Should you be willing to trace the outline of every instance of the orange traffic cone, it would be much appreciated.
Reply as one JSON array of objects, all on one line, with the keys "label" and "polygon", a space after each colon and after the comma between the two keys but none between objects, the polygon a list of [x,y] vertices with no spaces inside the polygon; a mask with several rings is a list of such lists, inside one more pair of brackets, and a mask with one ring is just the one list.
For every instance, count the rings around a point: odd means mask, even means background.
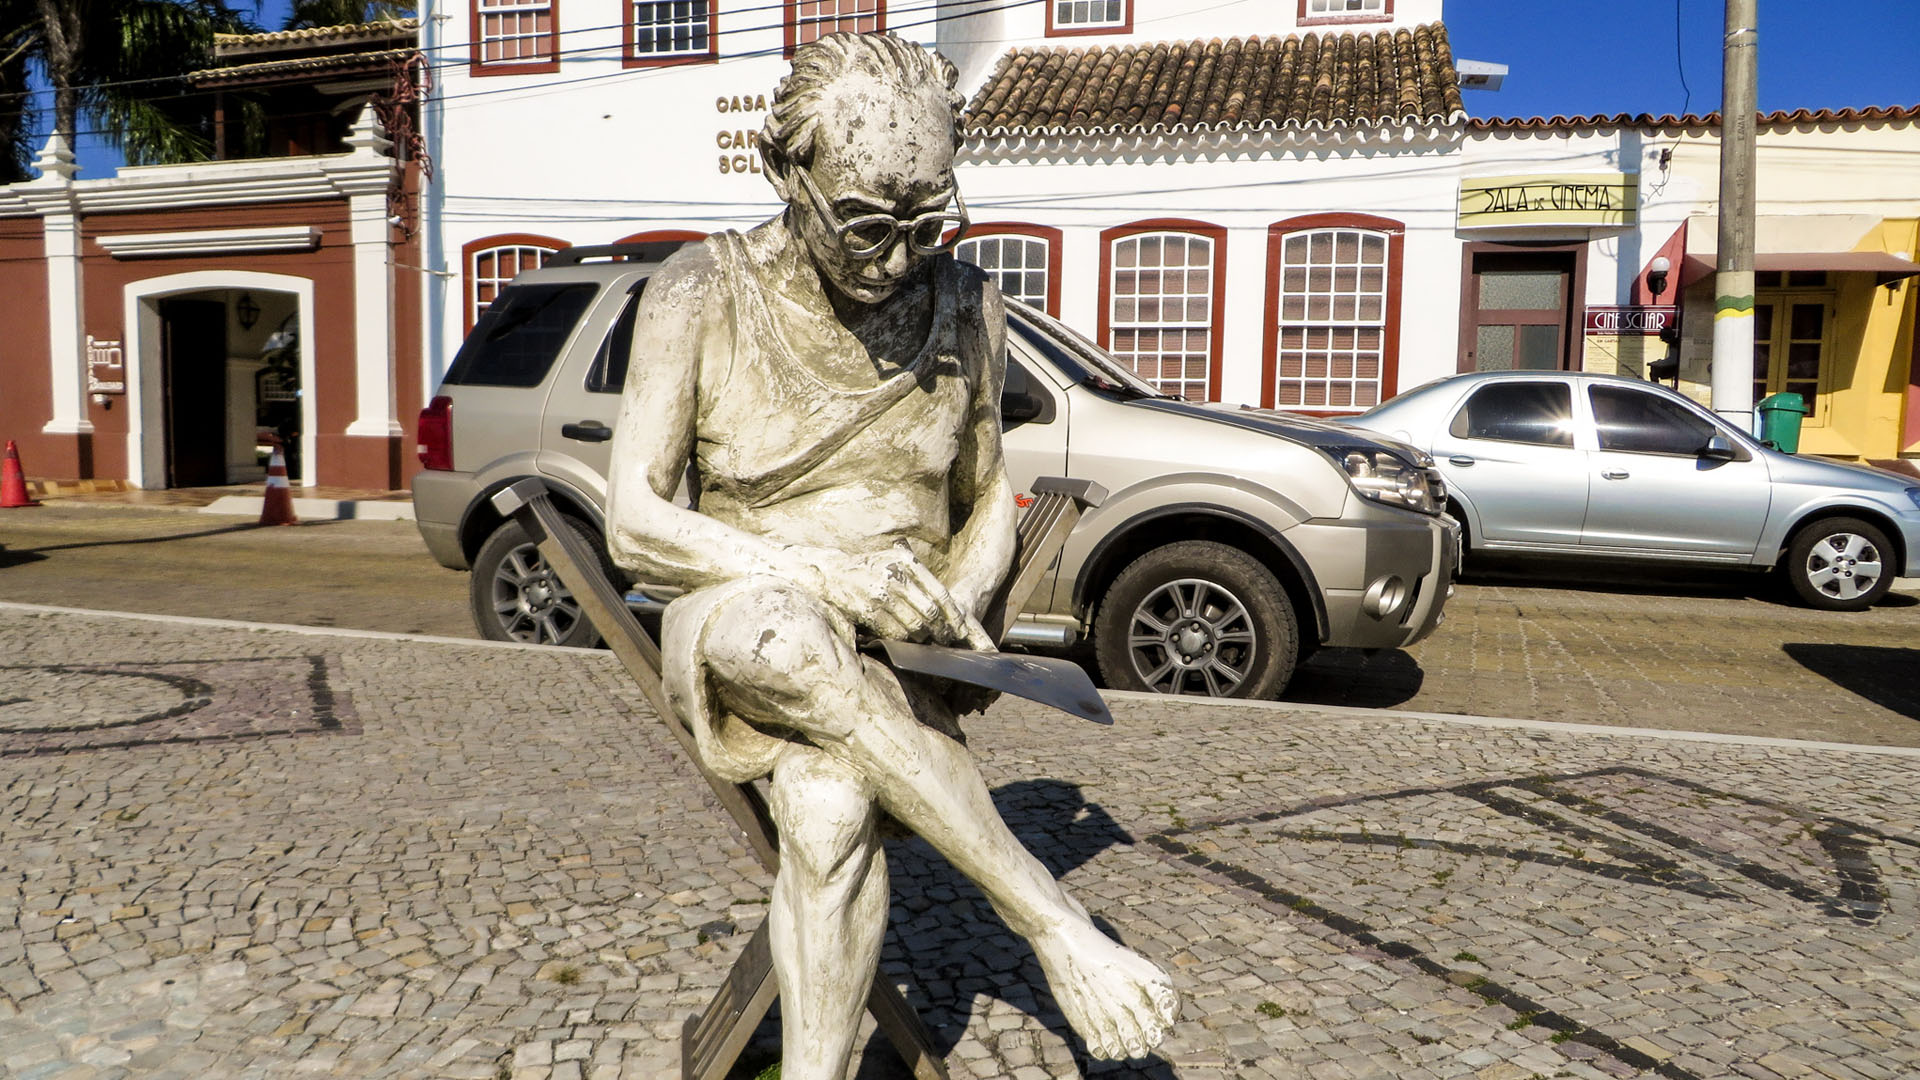
[{"label": "orange traffic cone", "polygon": [[19,458],[15,442],[8,439],[5,446],[4,471],[0,473],[0,508],[15,508],[40,506],[40,502],[31,498],[27,492],[23,470]]},{"label": "orange traffic cone", "polygon": [[275,439],[267,473],[262,511],[258,524],[263,526],[297,524],[281,443]]}]

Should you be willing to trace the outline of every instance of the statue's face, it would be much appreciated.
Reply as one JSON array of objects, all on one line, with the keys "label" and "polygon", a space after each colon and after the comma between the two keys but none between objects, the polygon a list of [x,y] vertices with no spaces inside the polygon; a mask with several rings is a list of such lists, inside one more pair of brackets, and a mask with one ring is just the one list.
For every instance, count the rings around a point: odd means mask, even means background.
[{"label": "statue's face", "polygon": [[[845,298],[870,305],[886,299],[922,265],[944,230],[936,215],[956,212],[951,115],[943,97],[928,90],[904,96],[894,86],[857,73],[839,78],[823,105],[810,166],[793,165],[786,191],[801,238],[822,278]],[[893,228],[887,217],[906,225],[920,218],[918,228]]]}]

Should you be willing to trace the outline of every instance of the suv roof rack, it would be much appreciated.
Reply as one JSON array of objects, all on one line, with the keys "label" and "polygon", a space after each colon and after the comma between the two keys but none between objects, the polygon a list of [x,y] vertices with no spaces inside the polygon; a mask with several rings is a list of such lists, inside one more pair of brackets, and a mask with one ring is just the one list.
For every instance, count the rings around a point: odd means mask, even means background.
[{"label": "suv roof rack", "polygon": [[669,240],[599,245],[569,246],[552,254],[544,265],[549,267],[577,265],[589,259],[620,259],[639,262],[660,262],[686,244],[696,242]]}]

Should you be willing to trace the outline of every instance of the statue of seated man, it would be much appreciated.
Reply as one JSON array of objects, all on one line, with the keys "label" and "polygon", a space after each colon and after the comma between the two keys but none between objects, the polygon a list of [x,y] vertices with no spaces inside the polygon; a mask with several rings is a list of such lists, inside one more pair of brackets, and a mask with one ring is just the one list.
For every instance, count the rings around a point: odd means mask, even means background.
[{"label": "statue of seated man", "polygon": [[[982,890],[1008,925],[1031,942],[1062,1012],[1098,1057],[1141,1057],[1166,1036],[1180,1001],[1161,969],[1104,935],[1003,823],[960,736],[953,685],[897,673],[858,647],[876,637],[992,649],[979,617],[1012,563],[1016,509],[999,436],[1006,322],[997,288],[983,273],[949,255],[967,221],[952,167],[960,135],[956,69],[939,55],[889,35],[839,34],[800,47],[774,98],[759,148],[784,212],[743,234],[729,230],[676,252],[651,279],[639,309],[610,473],[609,548],[615,562],[645,579],[688,589],[667,608],[661,632],[665,689],[710,772],[737,783],[771,775],[770,805],[782,848],[768,919],[783,1020],[783,1076],[790,1080],[840,1080],[848,1063],[886,928],[890,893],[875,821],[882,810],[924,838]],[[692,510],[671,501],[684,477],[694,497]]]}]

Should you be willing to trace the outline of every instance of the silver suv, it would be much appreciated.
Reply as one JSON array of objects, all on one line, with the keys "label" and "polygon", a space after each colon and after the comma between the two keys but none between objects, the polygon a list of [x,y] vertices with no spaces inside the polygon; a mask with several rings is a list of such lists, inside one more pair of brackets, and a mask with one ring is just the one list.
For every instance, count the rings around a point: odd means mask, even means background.
[{"label": "silver suv", "polygon": [[[1111,688],[1218,696],[1273,697],[1283,689],[1301,659],[1320,645],[1380,649],[1410,645],[1438,625],[1459,555],[1442,482],[1427,455],[1392,439],[1304,417],[1240,407],[1195,404],[1159,393],[1072,330],[1035,309],[1009,301],[1008,374],[1003,404],[1006,461],[1017,492],[1046,475],[1098,481],[1110,495],[1084,518],[1009,636],[1010,643],[1057,650],[1090,640],[1100,674]],[[488,638],[573,645],[594,643],[593,630],[518,527],[495,514],[488,497],[521,477],[540,477],[580,530],[601,545],[609,452],[639,296],[665,249],[652,245],[566,249],[543,268],[519,275],[479,318],[419,422],[421,471],[412,483],[418,529],[435,557],[447,567],[473,570],[470,604],[480,632]],[[671,592],[639,583],[628,600],[643,611],[671,599]]]}]

